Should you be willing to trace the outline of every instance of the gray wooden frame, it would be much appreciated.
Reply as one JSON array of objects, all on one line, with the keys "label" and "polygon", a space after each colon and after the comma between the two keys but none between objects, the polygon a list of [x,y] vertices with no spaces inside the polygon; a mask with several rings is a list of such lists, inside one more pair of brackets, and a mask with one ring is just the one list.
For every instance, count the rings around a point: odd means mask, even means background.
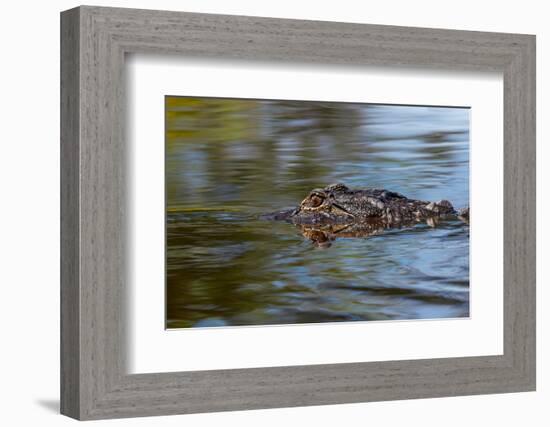
[{"label": "gray wooden frame", "polygon": [[[94,419],[298,406],[535,390],[535,36],[525,35],[353,24],[83,6],[61,13],[61,370],[61,413],[79,419]],[[503,72],[504,84],[504,355],[454,358],[128,375],[125,369],[126,201],[125,113],[124,57],[133,52],[167,53],[197,57],[241,58],[355,66],[368,64],[460,70],[487,70]]]}]

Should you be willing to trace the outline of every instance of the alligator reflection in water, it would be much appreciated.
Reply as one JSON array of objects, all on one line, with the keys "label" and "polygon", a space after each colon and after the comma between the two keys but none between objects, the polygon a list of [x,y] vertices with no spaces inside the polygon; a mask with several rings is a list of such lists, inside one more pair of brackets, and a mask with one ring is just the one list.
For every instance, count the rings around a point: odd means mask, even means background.
[{"label": "alligator reflection in water", "polygon": [[[294,224],[304,237],[312,241],[318,247],[323,248],[327,248],[331,246],[333,241],[339,238],[366,238],[377,235],[380,235],[389,230],[402,230],[411,229],[419,223],[414,222],[402,223],[397,227],[391,227],[388,224],[378,220],[372,220],[359,223],[339,224],[328,224],[315,226],[300,224]],[[434,227],[441,221],[439,218],[429,218],[426,222],[429,226]]]}]

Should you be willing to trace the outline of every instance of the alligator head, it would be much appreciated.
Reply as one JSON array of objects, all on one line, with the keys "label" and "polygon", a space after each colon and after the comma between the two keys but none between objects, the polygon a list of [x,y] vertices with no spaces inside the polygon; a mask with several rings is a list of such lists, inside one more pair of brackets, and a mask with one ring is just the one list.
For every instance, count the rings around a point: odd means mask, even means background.
[{"label": "alligator head", "polygon": [[313,189],[301,202],[297,208],[287,211],[276,213],[273,218],[290,221],[296,224],[348,224],[367,217],[379,217],[382,213],[384,206],[380,200],[375,197],[371,197],[356,190],[351,190],[343,184],[332,184],[324,188]]},{"label": "alligator head", "polygon": [[332,184],[326,187],[314,189],[303,199],[299,206],[293,209],[268,215],[266,219],[283,220],[297,224],[348,224],[376,220],[388,226],[397,225],[409,222],[422,221],[434,218],[457,214],[451,203],[446,200],[431,202],[407,198],[401,194],[383,189],[350,189],[343,184]]}]

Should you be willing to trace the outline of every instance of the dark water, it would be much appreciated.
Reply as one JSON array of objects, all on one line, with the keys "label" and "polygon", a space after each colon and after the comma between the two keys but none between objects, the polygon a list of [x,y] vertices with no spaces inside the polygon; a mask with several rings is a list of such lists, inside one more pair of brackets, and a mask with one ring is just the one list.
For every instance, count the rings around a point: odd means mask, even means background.
[{"label": "dark water", "polygon": [[366,238],[339,238],[327,250],[316,247],[291,224],[261,220],[260,214],[298,205],[311,189],[339,181],[352,188],[375,187],[399,192],[409,197],[424,200],[448,199],[458,208],[468,205],[469,109],[277,101],[258,101],[168,97],[167,101],[166,168],[167,222],[167,328],[211,326],[304,323],[365,320],[417,319],[469,316],[469,227],[461,221],[446,221],[434,227],[424,224],[404,229],[394,229]]}]

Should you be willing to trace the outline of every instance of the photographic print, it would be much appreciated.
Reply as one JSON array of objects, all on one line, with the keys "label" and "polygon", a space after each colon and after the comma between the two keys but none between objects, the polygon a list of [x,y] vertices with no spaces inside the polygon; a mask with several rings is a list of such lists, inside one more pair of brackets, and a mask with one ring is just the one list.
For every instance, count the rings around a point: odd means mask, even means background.
[{"label": "photographic print", "polygon": [[469,317],[470,302],[469,269],[469,108],[460,106],[434,106],[170,96],[165,96],[166,322],[167,329],[362,321],[388,321]]}]

